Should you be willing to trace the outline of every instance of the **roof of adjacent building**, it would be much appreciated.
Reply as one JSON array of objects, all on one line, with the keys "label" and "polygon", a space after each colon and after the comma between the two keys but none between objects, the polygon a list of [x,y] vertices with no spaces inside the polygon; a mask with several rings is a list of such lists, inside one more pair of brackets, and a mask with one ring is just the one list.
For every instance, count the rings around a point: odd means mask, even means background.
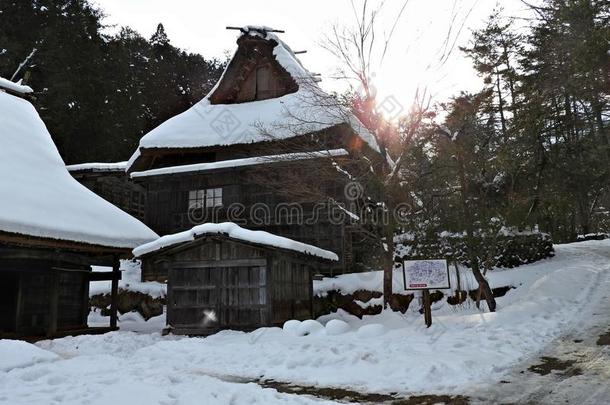
[{"label": "roof of adjacent building", "polygon": [[88,163],[84,163],[69,165],[66,166],[66,169],[70,172],[79,172],[83,171],[100,172],[125,172],[127,165],[127,161],[121,161],[123,162],[103,163],[96,162]]},{"label": "roof of adjacent building", "polygon": [[161,237],[155,241],[147,243],[134,249],[133,253],[135,257],[141,257],[157,251],[184,243],[193,241],[199,237],[207,235],[223,235],[232,239],[238,240],[250,243],[283,249],[318,257],[326,260],[337,261],[339,260],[338,256],[333,252],[287,238],[276,235],[263,231],[256,231],[243,228],[234,223],[228,222],[223,223],[209,223],[198,225],[189,230]]},{"label": "roof of adjacent building", "polygon": [[137,178],[164,175],[199,172],[205,172],[213,170],[217,170],[259,165],[264,164],[306,160],[310,159],[327,158],[346,156],[349,154],[345,149],[336,149],[332,150],[327,150],[307,152],[301,152],[243,158],[212,162],[166,167],[137,172],[130,173],[131,178]]},{"label": "roof of adjacent building", "polygon": [[141,222],[95,194],[76,181],[69,173],[45,125],[32,105],[24,99],[0,91],[0,232],[8,237],[12,235],[56,240],[111,248],[130,249],[159,237],[154,232]]},{"label": "roof of adjacent building", "polygon": [[279,64],[294,80],[298,85],[298,91],[275,98],[230,104],[214,104],[210,98],[223,82],[231,63],[230,63],[218,82],[205,98],[186,111],[166,121],[145,135],[140,141],[138,149],[128,162],[128,171],[138,158],[142,149],[169,148],[198,148],[253,143],[290,138],[319,131],[342,124],[349,125],[357,136],[375,152],[380,150],[375,138],[355,116],[319,87],[315,76],[305,69],[292,50],[274,34],[266,31],[265,27],[244,27],[241,35],[261,38],[275,45],[273,49],[273,56]]}]

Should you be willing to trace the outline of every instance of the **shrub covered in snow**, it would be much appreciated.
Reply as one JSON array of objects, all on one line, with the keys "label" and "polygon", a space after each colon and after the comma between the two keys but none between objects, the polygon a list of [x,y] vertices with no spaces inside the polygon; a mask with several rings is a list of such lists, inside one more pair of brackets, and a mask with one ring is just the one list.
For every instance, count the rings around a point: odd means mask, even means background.
[{"label": "shrub covered in snow", "polygon": [[603,233],[597,232],[599,233],[591,233],[583,235],[578,235],[577,237],[577,241],[579,242],[583,241],[596,240],[602,240],[610,238],[610,235],[607,233]]},{"label": "shrub covered in snow", "polygon": [[[495,267],[506,268],[512,268],[524,264],[531,263],[554,256],[553,244],[548,234],[537,232],[506,232],[491,236],[478,236],[474,238],[478,251],[483,252],[479,257],[489,258],[482,263],[484,268],[491,269]],[[402,237],[396,238],[396,261],[438,258],[445,258],[456,261],[464,265],[469,266],[466,241],[464,235],[445,232],[440,234],[437,238],[430,238],[426,239]]]},{"label": "shrub covered in snow", "polygon": [[346,333],[351,329],[348,323],[342,320],[338,319],[331,319],[325,326],[327,335],[340,335]]}]

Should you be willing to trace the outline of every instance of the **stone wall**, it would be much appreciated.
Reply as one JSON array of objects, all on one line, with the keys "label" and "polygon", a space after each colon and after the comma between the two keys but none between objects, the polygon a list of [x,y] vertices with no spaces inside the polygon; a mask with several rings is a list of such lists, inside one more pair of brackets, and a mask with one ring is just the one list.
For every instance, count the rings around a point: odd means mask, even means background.
[{"label": "stone wall", "polygon": [[[147,294],[123,289],[119,289],[117,305],[119,314],[122,314],[134,311],[138,312],[146,320],[159,315],[163,314],[163,309],[166,304],[165,297],[154,298]],[[98,294],[90,297],[89,303],[90,307],[94,307],[100,310],[102,316],[110,316],[109,310],[111,302],[110,293],[105,294]]]}]

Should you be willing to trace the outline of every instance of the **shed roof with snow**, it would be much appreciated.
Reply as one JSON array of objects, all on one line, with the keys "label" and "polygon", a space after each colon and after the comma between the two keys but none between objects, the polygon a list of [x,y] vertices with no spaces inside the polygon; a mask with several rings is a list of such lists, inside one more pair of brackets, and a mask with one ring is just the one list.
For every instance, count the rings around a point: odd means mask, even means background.
[{"label": "shed roof with snow", "polygon": [[243,228],[234,223],[228,222],[223,223],[207,223],[196,226],[189,230],[161,237],[154,241],[145,244],[134,249],[133,253],[135,257],[140,257],[187,242],[193,241],[200,237],[208,235],[223,235],[229,238],[245,242],[262,246],[267,246],[291,251],[313,256],[323,259],[333,261],[339,261],[338,256],[333,252],[287,238],[276,235],[263,231],[256,231]]},{"label": "shed roof with snow", "polygon": [[238,48],[218,82],[205,98],[186,111],[166,121],[140,139],[139,147],[128,162],[127,171],[143,169],[136,163],[147,150],[190,149],[255,143],[280,139],[286,139],[321,131],[338,126],[349,127],[359,140],[359,144],[375,152],[380,150],[375,138],[352,113],[341,106],[318,86],[316,77],[305,68],[288,46],[267,28],[247,26],[242,29],[242,33],[238,40]]},{"label": "shed roof with snow", "polygon": [[[25,242],[33,240],[51,240],[69,242],[77,246],[90,245],[109,248],[129,249],[158,238],[156,234],[144,224],[98,196],[74,180],[68,171],[45,125],[32,105],[27,101],[2,91],[4,80],[0,83],[0,240]],[[27,89],[11,86],[13,92]]]}]

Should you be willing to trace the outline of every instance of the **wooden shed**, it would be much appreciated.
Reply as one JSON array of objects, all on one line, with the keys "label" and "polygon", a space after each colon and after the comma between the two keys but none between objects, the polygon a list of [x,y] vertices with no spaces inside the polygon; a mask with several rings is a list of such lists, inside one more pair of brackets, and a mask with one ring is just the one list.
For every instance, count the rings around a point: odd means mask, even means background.
[{"label": "wooden shed", "polygon": [[[159,237],[141,222],[94,194],[70,176],[44,124],[31,104],[23,98],[32,89],[2,80],[0,84],[0,299],[0,338],[27,338],[52,337],[69,334],[106,331],[117,327],[116,298],[119,278],[119,257],[131,257],[131,248]],[[109,327],[100,329],[88,328],[87,317],[89,310],[89,281],[112,280],[112,313]],[[113,270],[105,272],[92,272],[92,265],[110,266]]]},{"label": "wooden shed", "polygon": [[175,334],[207,335],[223,329],[250,330],[265,326],[280,326],[288,319],[308,319],[312,317],[312,275],[338,259],[334,253],[265,232],[248,230],[231,223],[198,225],[189,231],[167,236],[134,250],[134,254],[143,259],[143,271],[154,272],[160,268],[168,274],[167,329]]},{"label": "wooden shed", "polygon": [[[119,257],[128,257],[129,249],[116,249],[100,246],[72,243],[0,233],[0,338],[21,338],[54,337],[87,333],[101,333],[117,329],[117,318],[116,295],[121,274],[119,270]],[[112,280],[112,295],[111,316],[108,327],[89,328],[87,322],[89,311],[89,282],[103,280]],[[113,271],[99,272],[92,272],[91,265],[111,267]]]}]

